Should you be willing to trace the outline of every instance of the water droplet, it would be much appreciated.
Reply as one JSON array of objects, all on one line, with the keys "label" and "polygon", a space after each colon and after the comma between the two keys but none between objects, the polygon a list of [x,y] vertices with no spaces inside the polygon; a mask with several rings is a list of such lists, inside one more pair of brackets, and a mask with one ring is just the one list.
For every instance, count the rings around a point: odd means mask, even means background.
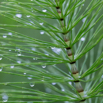
[{"label": "water droplet", "polygon": [[20,51],[19,47],[18,49],[15,50]]},{"label": "water droplet", "polygon": [[72,82],[67,82],[71,85],[72,85]]},{"label": "water droplet", "polygon": [[32,52],[33,51],[37,50],[35,48],[31,48]]},{"label": "water droplet", "polygon": [[51,47],[52,51],[56,53],[56,54],[60,54],[61,50],[61,48]]},{"label": "water droplet", "polygon": [[21,61],[17,61],[17,63],[21,64]]},{"label": "water droplet", "polygon": [[101,59],[102,61],[103,59],[103,58]]},{"label": "water droplet", "polygon": [[8,97],[4,92],[2,95],[3,102],[7,102],[8,101]]},{"label": "water droplet", "polygon": [[3,35],[3,38],[7,38],[7,36],[5,35]]},{"label": "water droplet", "polygon": [[3,69],[0,69],[0,73],[2,70]]},{"label": "water droplet", "polygon": [[52,85],[56,85],[56,83],[52,83]]},{"label": "water droplet", "polygon": [[26,103],[34,103],[30,101],[28,102]]},{"label": "water droplet", "polygon": [[11,31],[10,33],[9,31],[8,35],[12,35]]},{"label": "water droplet", "polygon": [[14,66],[10,66],[10,68],[14,68]]},{"label": "water droplet", "polygon": [[17,54],[17,56],[21,56],[21,54]]},{"label": "water droplet", "polygon": [[81,5],[84,6],[84,5],[85,4]]},{"label": "water droplet", "polygon": [[36,58],[33,58],[33,60],[36,60]]},{"label": "water droplet", "polygon": [[43,35],[44,33],[44,31],[40,31],[40,34]]},{"label": "water droplet", "polygon": [[51,91],[51,89],[49,88],[47,88],[45,89],[47,93],[50,93]]},{"label": "water droplet", "polygon": [[41,25],[43,25],[43,23],[38,23]]},{"label": "water droplet", "polygon": [[81,41],[85,41],[85,37],[83,37],[82,36]]},{"label": "water droplet", "polygon": [[46,65],[43,65],[42,68],[46,68]]},{"label": "water droplet", "polygon": [[31,74],[28,78],[27,76],[27,79],[31,80],[32,78]]},{"label": "water droplet", "polygon": [[26,73],[23,74],[26,75]]},{"label": "water droplet", "polygon": [[16,17],[21,18],[22,16],[22,14],[16,14]]},{"label": "water droplet", "polygon": [[63,102],[66,103],[70,103],[67,101]]},{"label": "water droplet", "polygon": [[45,53],[45,55],[49,56],[49,54]]},{"label": "water droplet", "polygon": [[61,91],[65,91],[62,87]]},{"label": "water droplet", "polygon": [[45,9],[43,10],[41,11],[43,12],[47,12],[47,10]]},{"label": "water droplet", "polygon": [[0,57],[0,60],[2,60],[2,57]]},{"label": "water droplet", "polygon": [[82,19],[83,24],[85,21],[86,21],[86,17]]},{"label": "water droplet", "polygon": [[27,15],[28,19],[30,16],[31,15]]},{"label": "water droplet", "polygon": [[10,49],[9,51],[11,51]]},{"label": "water droplet", "polygon": [[34,87],[34,83],[30,83],[30,86],[33,87]]}]

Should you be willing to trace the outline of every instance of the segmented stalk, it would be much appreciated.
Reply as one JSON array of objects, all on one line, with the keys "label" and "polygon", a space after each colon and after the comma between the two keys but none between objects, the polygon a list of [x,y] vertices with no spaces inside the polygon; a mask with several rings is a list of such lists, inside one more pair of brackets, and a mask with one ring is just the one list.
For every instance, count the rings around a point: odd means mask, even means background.
[{"label": "segmented stalk", "polygon": [[[76,61],[73,61],[73,56],[74,56],[72,51],[72,47],[70,47],[70,42],[69,38],[66,37],[67,32],[66,34],[65,32],[63,33],[62,33],[64,37],[64,40],[68,47],[66,48],[67,54],[69,58],[72,62],[70,63],[71,67],[71,71],[73,76],[76,81],[74,81],[75,87],[78,92],[79,93],[81,98],[82,98],[80,102],[81,103],[85,103],[86,100],[84,98],[84,91],[80,81],[78,80],[79,78],[79,74],[78,70],[76,66]],[[64,25],[64,19],[61,14],[61,9],[62,9],[59,5],[59,1],[61,0],[55,0],[56,6],[57,4],[56,8],[58,13],[60,17],[60,19],[59,19],[62,25],[60,26],[63,28],[65,28],[66,25]]]}]

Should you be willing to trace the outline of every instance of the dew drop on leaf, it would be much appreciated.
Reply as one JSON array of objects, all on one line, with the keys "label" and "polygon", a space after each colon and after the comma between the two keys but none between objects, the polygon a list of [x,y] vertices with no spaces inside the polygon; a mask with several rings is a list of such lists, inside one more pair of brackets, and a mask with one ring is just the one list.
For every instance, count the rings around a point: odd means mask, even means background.
[{"label": "dew drop on leaf", "polygon": [[34,59],[33,57],[33,60],[37,60],[36,56]]},{"label": "dew drop on leaf", "polygon": [[0,57],[0,60],[2,60],[2,57]]},{"label": "dew drop on leaf", "polygon": [[52,83],[52,85],[56,85],[56,83]]},{"label": "dew drop on leaf", "polygon": [[44,31],[40,31],[40,34],[43,35],[44,33]]},{"label": "dew drop on leaf", "polygon": [[10,49],[9,51],[11,51]]},{"label": "dew drop on leaf", "polygon": [[33,79],[32,78],[31,76],[32,76],[31,74],[30,76],[26,78],[29,80]]},{"label": "dew drop on leaf", "polygon": [[9,31],[8,35],[12,35],[11,31],[10,33]]},{"label": "dew drop on leaf", "polygon": [[62,87],[61,91],[65,91]]},{"label": "dew drop on leaf", "polygon": [[2,70],[3,69],[0,69],[0,73]]},{"label": "dew drop on leaf", "polygon": [[30,101],[28,102],[26,103],[34,103]]},{"label": "dew drop on leaf", "polygon": [[22,16],[22,14],[16,14],[16,17],[21,18]]},{"label": "dew drop on leaf", "polygon": [[45,53],[45,55],[49,56],[49,54]]},{"label": "dew drop on leaf", "polygon": [[26,73],[23,74],[26,75]]},{"label": "dew drop on leaf", "polygon": [[5,35],[3,35],[3,38],[7,38],[7,36]]},{"label": "dew drop on leaf", "polygon": [[29,15],[25,16],[29,18],[31,16]]},{"label": "dew drop on leaf", "polygon": [[85,37],[83,37],[82,36],[81,41],[85,41]]},{"label": "dew drop on leaf", "polygon": [[85,4],[81,5],[84,6],[84,5]]},{"label": "dew drop on leaf", "polygon": [[43,23],[38,23],[41,25],[43,25]]},{"label": "dew drop on leaf", "polygon": [[21,56],[21,54],[17,54],[17,56]]},{"label": "dew drop on leaf", "polygon": [[10,68],[14,68],[14,66],[10,66]]},{"label": "dew drop on leaf", "polygon": [[42,68],[46,68],[46,65],[43,65]]},{"label": "dew drop on leaf", "polygon": [[21,64],[21,61],[17,61],[17,63]]},{"label": "dew drop on leaf", "polygon": [[33,51],[37,50],[35,48],[31,48],[32,52]]},{"label": "dew drop on leaf", "polygon": [[51,47],[52,51],[56,53],[56,54],[60,54],[61,50],[61,48]]},{"label": "dew drop on leaf", "polygon": [[30,87],[34,87],[35,84],[34,83],[30,83]]},{"label": "dew drop on leaf", "polygon": [[71,85],[72,85],[72,82],[67,82]]},{"label": "dew drop on leaf", "polygon": [[83,24],[84,23],[86,19],[86,17],[82,19]]},{"label": "dew drop on leaf", "polygon": [[47,12],[47,10],[45,9],[43,10],[41,11],[43,12]]},{"label": "dew drop on leaf", "polygon": [[3,102],[7,102],[8,101],[8,97],[7,94],[3,93],[2,96]]},{"label": "dew drop on leaf", "polygon": [[45,89],[47,93],[50,93],[51,91],[51,89],[49,88],[47,88]]}]

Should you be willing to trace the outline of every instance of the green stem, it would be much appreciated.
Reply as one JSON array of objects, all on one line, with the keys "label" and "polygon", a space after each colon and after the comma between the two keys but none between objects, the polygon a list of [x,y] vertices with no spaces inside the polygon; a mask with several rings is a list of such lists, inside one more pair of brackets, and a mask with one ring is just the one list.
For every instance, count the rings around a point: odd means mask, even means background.
[{"label": "green stem", "polygon": [[[79,79],[79,74],[78,70],[76,66],[76,62],[75,64],[76,61],[74,61],[74,56],[72,51],[72,47],[70,47],[70,41],[66,34],[64,36],[64,40],[66,43],[68,47],[67,49],[66,47],[68,58],[69,56],[69,60],[70,58],[72,62],[70,63],[71,67],[71,71],[73,76],[76,81],[74,81],[75,87],[79,94],[81,99],[80,103],[85,103],[86,102],[84,98],[84,92],[81,82],[77,79]],[[66,27],[64,22],[64,18],[62,16],[62,12],[61,14],[62,8],[59,8],[61,7],[57,5],[57,7],[56,8],[58,13],[60,17],[60,23],[63,30],[65,27]],[[58,4],[59,4],[59,0],[58,0]],[[57,2],[57,1],[56,0],[56,2]]]}]

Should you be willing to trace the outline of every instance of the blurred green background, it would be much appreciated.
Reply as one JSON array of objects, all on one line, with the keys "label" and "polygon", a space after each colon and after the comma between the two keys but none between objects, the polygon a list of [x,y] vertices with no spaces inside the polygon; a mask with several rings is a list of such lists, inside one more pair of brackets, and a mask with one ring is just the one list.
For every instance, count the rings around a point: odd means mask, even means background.
[{"label": "blurred green background", "polygon": [[[23,28],[21,28],[17,27],[19,28],[13,27],[6,27],[13,30],[24,34],[28,36],[42,40],[46,40],[47,41],[52,42],[51,38],[49,36],[45,35],[45,32],[38,30]],[[16,75],[5,74],[1,72],[0,73],[0,82],[11,82],[24,81],[29,80],[27,81],[32,81],[32,79],[25,77],[16,76]],[[5,17],[0,15],[0,24],[16,24],[16,22],[9,19]],[[43,91],[50,92],[52,91],[48,88],[46,87],[45,89],[45,84],[34,84],[36,85],[32,88],[41,90]],[[80,68],[82,64],[82,62],[85,58],[86,57],[82,57],[78,62],[79,62],[78,68]],[[86,0],[86,1],[83,8],[81,12],[82,12],[87,8],[85,7],[89,4],[89,0]],[[54,20],[46,20],[51,24],[56,25],[57,22]],[[64,68],[64,64],[57,64],[59,65],[56,65],[62,69],[63,67],[64,71],[68,72],[66,68],[65,70]],[[9,61],[5,59],[1,59],[3,60],[0,60],[0,64],[4,63],[5,61],[5,63],[9,63]],[[76,27],[76,32],[77,32],[82,23],[81,21]],[[26,87],[31,88],[30,84],[21,84],[21,85]],[[96,49],[97,50],[99,45],[99,43],[94,49],[95,52],[94,55],[97,55]],[[88,67],[90,66],[89,61],[90,58],[88,58],[88,61],[86,66]],[[4,88],[4,86],[5,85],[1,86],[3,85],[0,85],[0,88]],[[10,88],[12,87],[6,86],[5,87],[6,88]],[[4,32],[5,34],[5,32],[0,29],[0,32]],[[98,35],[101,35],[103,31],[100,31],[102,32]],[[5,0],[0,0],[0,2],[4,1]],[[0,70],[1,71],[4,69],[2,68]],[[39,33],[42,32],[42,35]],[[27,60],[29,61],[27,57],[26,61]],[[45,67],[47,68],[50,66]],[[67,103],[69,102],[64,102]],[[23,1],[25,0],[21,0]],[[1,38],[1,34],[0,36]],[[32,47],[31,49],[33,49]],[[60,103],[59,101],[58,103]],[[61,103],[63,103],[62,101]],[[98,27],[98,24],[97,25]]]}]

